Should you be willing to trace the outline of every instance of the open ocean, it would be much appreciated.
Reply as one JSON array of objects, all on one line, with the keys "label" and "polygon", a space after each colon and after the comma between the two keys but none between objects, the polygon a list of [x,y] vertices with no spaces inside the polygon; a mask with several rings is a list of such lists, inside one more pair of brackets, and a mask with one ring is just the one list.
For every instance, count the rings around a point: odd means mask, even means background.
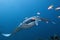
[{"label": "open ocean", "polygon": [[[60,10],[57,10],[56,12],[55,8],[60,7],[60,0],[0,0],[0,33],[11,33],[19,24],[25,20],[25,17],[28,17],[29,19],[29,17],[37,15],[37,12],[40,12],[42,14],[38,15],[43,18],[49,18],[47,19],[52,20],[57,23],[55,24],[48,23],[48,24],[44,22],[39,22],[39,25],[37,26],[35,26],[31,28],[24,30],[22,30],[18,32],[14,35],[13,35],[10,37],[5,37],[0,34],[0,40],[36,40],[40,39],[40,38],[45,40],[49,38],[50,36],[55,34],[60,35],[60,18],[58,18],[56,17],[60,15]],[[51,5],[55,6],[52,8],[54,9],[48,10],[48,7]]]}]

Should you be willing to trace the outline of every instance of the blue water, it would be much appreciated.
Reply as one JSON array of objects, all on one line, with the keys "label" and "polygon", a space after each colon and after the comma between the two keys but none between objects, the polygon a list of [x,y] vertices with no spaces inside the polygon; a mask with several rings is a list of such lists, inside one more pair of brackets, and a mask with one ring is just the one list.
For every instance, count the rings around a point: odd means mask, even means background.
[{"label": "blue water", "polygon": [[[3,36],[0,34],[0,40],[36,40],[40,38],[46,39],[47,38],[51,35],[58,34],[60,35],[60,19],[56,18],[56,16],[60,15],[59,12],[60,14],[60,9],[59,11],[55,11],[55,8],[59,6],[60,6],[60,1],[58,0],[0,0],[0,32],[3,33],[9,33],[13,31],[21,22],[24,22],[22,21],[26,19],[23,18],[28,17],[35,16],[37,12],[40,12],[42,14],[40,16],[44,18],[48,18],[49,20],[53,20],[58,24],[50,24],[52,23],[47,24],[43,22],[41,22],[40,21],[39,26],[35,26],[27,30],[22,30],[15,35],[11,37],[7,38]],[[46,9],[51,5],[54,5],[54,9],[50,10]]]}]

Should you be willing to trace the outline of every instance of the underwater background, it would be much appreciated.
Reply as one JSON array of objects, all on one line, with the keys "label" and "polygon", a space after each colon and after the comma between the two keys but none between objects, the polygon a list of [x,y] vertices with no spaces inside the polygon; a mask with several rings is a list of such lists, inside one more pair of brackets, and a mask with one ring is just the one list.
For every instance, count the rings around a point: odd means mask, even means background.
[{"label": "underwater background", "polygon": [[[11,33],[19,24],[25,20],[24,18],[27,17],[28,17],[28,18],[32,16],[36,16],[37,11],[38,12],[42,13],[40,15],[40,17],[44,18],[48,18],[49,20],[53,20],[57,23],[55,24],[48,23],[50,24],[48,24],[44,22],[39,22],[39,25],[37,26],[35,26],[26,30],[22,30],[16,33],[18,34],[14,35],[10,36],[12,37],[5,37],[0,34],[0,40],[37,40],[41,38],[45,40],[48,39],[49,36],[56,34],[60,35],[60,19],[59,19],[56,17],[60,15],[60,10],[56,11],[55,8],[59,6],[60,6],[60,0],[0,0],[0,33]],[[48,8],[50,5],[54,5],[54,8],[52,10],[48,10]]]}]

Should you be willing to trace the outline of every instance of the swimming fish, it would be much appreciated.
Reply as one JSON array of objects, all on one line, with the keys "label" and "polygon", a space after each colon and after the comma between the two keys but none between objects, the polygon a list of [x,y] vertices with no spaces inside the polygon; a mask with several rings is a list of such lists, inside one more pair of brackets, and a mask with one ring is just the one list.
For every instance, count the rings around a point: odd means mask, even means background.
[{"label": "swimming fish", "polygon": [[58,7],[54,10],[60,10],[60,7]]},{"label": "swimming fish", "polygon": [[12,35],[13,35],[21,30],[30,28],[34,26],[34,25],[38,26],[38,22],[42,21],[48,23],[50,22],[55,23],[47,19],[43,18],[42,18],[39,16],[32,16],[32,17],[25,19],[23,22],[19,24],[15,30],[11,33],[10,34],[6,34],[2,33],[2,35],[8,37]]},{"label": "swimming fish", "polygon": [[48,7],[48,11],[49,10],[53,9],[53,5],[51,5]]}]

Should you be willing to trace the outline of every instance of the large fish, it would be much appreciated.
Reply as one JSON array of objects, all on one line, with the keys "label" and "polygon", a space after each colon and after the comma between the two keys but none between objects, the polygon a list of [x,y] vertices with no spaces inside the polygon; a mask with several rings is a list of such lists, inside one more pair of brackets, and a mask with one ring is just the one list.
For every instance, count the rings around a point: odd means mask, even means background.
[{"label": "large fish", "polygon": [[54,22],[44,18],[42,18],[38,16],[32,16],[34,17],[27,18],[21,23],[20,23],[16,29],[10,34],[6,34],[2,33],[2,35],[8,37],[20,31],[21,30],[30,28],[34,26],[34,25],[38,26],[38,22],[41,21],[43,21],[47,23],[50,22],[54,23]]}]

